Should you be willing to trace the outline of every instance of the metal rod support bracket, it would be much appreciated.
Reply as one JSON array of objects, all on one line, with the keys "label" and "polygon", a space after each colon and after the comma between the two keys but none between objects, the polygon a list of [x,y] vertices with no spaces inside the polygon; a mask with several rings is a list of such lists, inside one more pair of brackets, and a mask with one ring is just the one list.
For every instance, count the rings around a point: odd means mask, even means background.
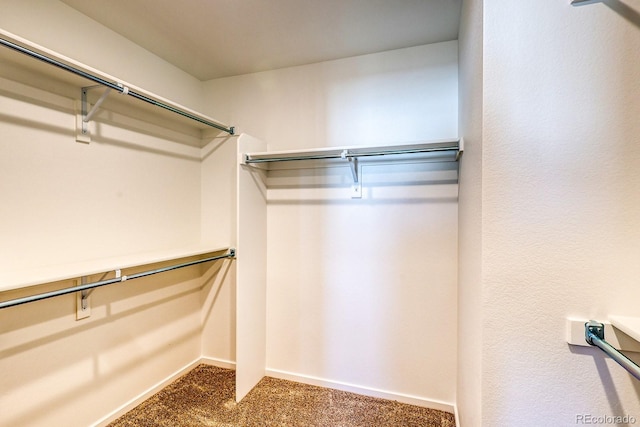
[{"label": "metal rod support bracket", "polygon": [[585,324],[585,339],[587,343],[591,345],[595,345],[592,339],[594,336],[600,339],[604,339],[604,324],[591,320]]},{"label": "metal rod support bracket", "polygon": [[[91,289],[87,289],[80,291],[81,299],[81,307],[82,311],[83,311],[87,310],[88,306],[88,299],[94,289],[93,288]],[[87,276],[83,276],[82,278],[81,276],[81,285],[85,285],[88,283]]]},{"label": "metal rod support bracket", "polygon": [[[84,312],[88,307],[88,299],[96,288],[89,288],[80,291],[81,308]],[[88,276],[82,276],[80,280],[81,285],[86,285],[88,282]],[[121,274],[121,270],[117,268],[114,272],[116,278],[120,278]],[[105,279],[109,272],[103,274],[100,280],[101,282]]]},{"label": "metal rod support bracket", "polygon": [[81,128],[80,130],[81,142],[90,142],[91,138],[89,130],[89,122],[109,95],[111,88],[107,87],[102,95],[94,105],[90,106],[88,99],[88,91],[95,88],[101,87],[101,85],[94,85],[81,88],[81,119],[80,123]]},{"label": "metal rod support bracket", "polygon": [[[98,100],[87,113],[83,115],[83,122],[88,123],[104,101],[105,101],[111,90],[112,89],[107,87],[102,95]],[[89,105],[87,98],[87,91],[90,87],[88,88],[82,88],[82,101],[84,105],[85,112]],[[86,133],[86,131],[83,127],[83,133]]]},{"label": "metal rod support bracket", "polygon": [[358,157],[350,153],[346,149],[341,152],[341,158],[348,160],[350,167],[352,175],[353,181],[351,197],[354,198],[362,198],[362,186],[360,181],[360,177],[358,161]]},{"label": "metal rod support bracket", "polygon": [[600,349],[612,359],[626,370],[637,379],[640,380],[640,367],[634,362],[607,342],[604,338],[604,324],[593,320],[585,323],[585,339],[587,343]]}]

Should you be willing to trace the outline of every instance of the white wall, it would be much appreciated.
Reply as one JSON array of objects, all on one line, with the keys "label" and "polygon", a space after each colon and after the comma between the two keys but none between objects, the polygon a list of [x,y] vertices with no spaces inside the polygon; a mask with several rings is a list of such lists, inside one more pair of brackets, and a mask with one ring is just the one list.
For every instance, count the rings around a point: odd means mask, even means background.
[{"label": "white wall", "polygon": [[[1,192],[4,200],[0,208],[0,232],[3,236],[0,257],[5,268],[15,269],[63,263],[192,245],[200,242],[200,188],[199,151],[150,134],[122,128],[112,122],[102,122],[90,145],[75,142],[75,116],[71,99],[50,95],[43,91],[27,91],[16,85],[9,91],[0,90],[1,125],[3,137],[0,142]],[[39,100],[48,98],[56,103],[44,104]],[[5,79],[3,88],[12,84]]]},{"label": "white wall", "polygon": [[[196,244],[200,242],[200,190],[199,151],[156,136],[153,127],[151,134],[122,127],[101,119],[100,130],[90,145],[75,142],[75,116],[69,99],[0,80],[0,192],[4,200],[0,207],[0,263],[4,278],[7,270],[73,263],[79,261]],[[0,408],[0,426],[52,425],[87,426],[200,356],[201,298],[199,290],[202,285],[199,268],[165,274],[96,290],[91,297],[91,317],[77,322],[75,294],[0,310]],[[32,293],[75,285],[72,280],[28,291]],[[22,296],[25,290],[2,293],[2,300]],[[89,281],[101,280],[101,276],[92,276]]]},{"label": "white wall", "polygon": [[459,220],[458,301],[458,335],[457,396],[456,400],[460,426],[481,426],[482,408],[482,339],[492,335],[483,333],[482,289],[482,223],[483,219],[482,200],[483,189],[482,130],[483,118],[482,113],[483,67],[482,1],[465,1],[462,8],[459,38],[459,120],[460,136],[464,139],[465,151],[460,161]]},{"label": "white wall", "polygon": [[[637,5],[610,2],[574,7],[563,1],[500,1],[484,2],[483,40],[481,272],[482,295],[468,313],[461,305],[461,324],[477,317],[478,306],[482,311],[482,349],[470,363],[482,365],[482,422],[470,425],[499,426],[577,425],[579,415],[614,416],[628,414],[640,419],[640,387],[631,376],[595,348],[571,348],[564,340],[564,320],[567,316],[604,319],[610,314],[639,316],[638,258],[640,253],[639,141],[640,86],[636,83],[639,72],[640,25]],[[461,235],[475,232],[464,227],[478,227],[473,217],[465,217],[466,204],[478,202],[466,197],[461,198]],[[462,163],[462,176],[477,175],[478,162]],[[475,422],[478,410],[472,406],[462,407]],[[462,263],[474,263],[473,259],[461,258]],[[477,268],[467,264],[460,271]]]},{"label": "white wall", "polygon": [[457,86],[457,73],[456,42],[455,41],[303,66],[208,81],[205,85],[205,95],[210,104],[203,107],[203,112],[239,127],[243,131],[267,142],[270,150],[278,150],[350,145],[383,144],[457,137],[457,99],[453,96]]},{"label": "white wall", "polygon": [[[133,119],[125,112],[115,113],[102,108],[92,123],[93,139],[90,145],[75,142],[74,100],[79,98],[79,91],[43,76],[30,75],[2,58],[0,70],[0,270],[72,263],[83,260],[198,245],[203,236],[208,243],[217,238],[220,245],[229,244],[229,236],[214,235],[207,221],[215,223],[217,218],[207,215],[204,228],[201,223],[201,149],[187,144],[195,142],[192,133],[184,134],[166,126]],[[223,276],[216,275],[219,267],[227,262],[185,269],[98,289],[91,295],[91,317],[76,321],[76,295],[69,295],[0,310],[0,426],[88,426],[199,358],[202,353],[202,324],[210,327],[224,352],[229,350],[229,319],[216,331],[215,321],[227,313],[211,313],[210,307],[222,280],[232,280],[233,270],[222,268]],[[148,89],[197,108],[199,82],[56,1],[3,1],[0,27]],[[32,288],[1,293],[2,300],[76,284],[73,280]],[[87,280],[101,280],[99,274]]]},{"label": "white wall", "polygon": [[[198,358],[200,354],[200,295],[198,291],[202,284],[199,270],[191,268],[102,288],[91,295],[91,317],[80,321],[75,320],[76,298],[73,294],[11,308],[0,310],[0,406],[0,426],[44,426],[59,425],[83,427],[90,425]],[[74,283],[64,282],[55,285],[68,287]],[[100,280],[100,276],[91,276],[90,281]]]},{"label": "white wall", "polygon": [[[313,188],[299,185],[309,172],[293,177],[294,186],[269,192],[277,199],[267,207],[268,254],[267,367],[275,370],[404,395],[449,408],[455,400],[457,204],[456,172],[446,164],[365,167],[363,200],[348,199],[349,169],[339,168],[310,179],[327,191],[317,200]],[[451,42],[208,82],[201,94],[200,83],[58,2],[4,2],[0,27],[152,91],[221,118],[268,142],[271,149],[390,143],[457,137],[457,43]],[[3,260],[24,264],[23,249],[35,256],[27,262],[56,262],[79,256],[90,258],[159,247],[172,247],[227,236],[204,218],[212,214],[233,226],[233,216],[218,212],[208,190],[208,166],[197,168],[200,151],[185,147],[151,126],[120,127],[120,118],[101,113],[100,137],[87,146],[73,142],[74,120],[71,100],[64,89],[42,104],[23,94],[15,96],[12,91],[2,91],[3,132],[10,136],[3,149],[5,191],[12,204],[5,205]],[[4,424],[44,424],[69,420],[74,407],[82,404],[83,412],[72,421],[85,426],[128,397],[112,391],[121,386],[133,396],[195,358],[199,350],[216,357],[233,359],[233,324],[225,322],[223,331],[215,328],[215,320],[232,312],[234,270],[219,278],[211,271],[205,273],[205,287],[196,268],[188,274],[147,281],[136,295],[124,295],[120,287],[94,295],[95,315],[82,324],[74,321],[75,299],[64,297],[39,304],[40,316],[33,315],[35,304],[3,311],[2,371],[12,373],[3,385]],[[29,370],[30,363],[45,354],[52,355],[41,370]],[[226,311],[213,313],[199,307],[220,302]],[[71,378],[60,393],[50,393],[61,377]],[[94,215],[83,216],[75,207],[86,202]],[[213,145],[204,150],[203,166],[212,159]],[[80,166],[90,179],[79,179],[74,172]],[[45,211],[52,216],[34,218],[32,213]],[[16,78],[15,70],[8,69],[8,78]],[[110,208],[101,210],[104,197]]]},{"label": "white wall", "polygon": [[[457,192],[455,165],[424,165],[363,167],[364,199],[350,199],[350,173],[348,168],[271,173],[268,195],[268,244],[267,367],[271,374],[290,375],[299,380],[319,379],[414,396],[425,401],[452,404],[455,398],[456,328]],[[207,97],[212,101],[207,113],[219,117],[266,141],[270,150],[346,145],[389,144],[457,136],[457,42],[449,42],[373,55],[211,81],[206,83]]]}]

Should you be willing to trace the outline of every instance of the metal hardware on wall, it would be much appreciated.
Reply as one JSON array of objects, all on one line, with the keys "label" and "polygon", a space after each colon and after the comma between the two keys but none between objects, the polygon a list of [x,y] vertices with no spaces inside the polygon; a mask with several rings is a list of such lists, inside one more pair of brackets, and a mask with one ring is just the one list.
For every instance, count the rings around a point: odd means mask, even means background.
[{"label": "metal hardware on wall", "polygon": [[90,105],[88,101],[88,92],[89,90],[101,87],[100,85],[94,85],[81,88],[81,106],[80,117],[77,121],[80,128],[77,132],[78,137],[76,138],[77,142],[87,143],[91,142],[91,136],[89,130],[89,122],[98,110],[103,102],[105,101],[112,89],[108,86],[102,95],[89,110]]},{"label": "metal hardware on wall", "polygon": [[637,379],[640,380],[640,367],[615,348],[605,340],[604,331],[604,324],[593,320],[585,323],[585,339],[588,344],[599,348]]},{"label": "metal hardware on wall", "polygon": [[342,159],[348,159],[353,179],[351,198],[362,198],[362,184],[360,180],[361,174],[359,168],[358,162],[358,158],[349,156],[349,150],[344,150],[341,155]]},{"label": "metal hardware on wall", "polygon": [[[76,320],[81,320],[90,317],[91,313],[91,309],[89,297],[93,289],[83,290],[77,293],[76,294]],[[88,284],[87,276],[83,276],[80,280],[80,286]]]}]

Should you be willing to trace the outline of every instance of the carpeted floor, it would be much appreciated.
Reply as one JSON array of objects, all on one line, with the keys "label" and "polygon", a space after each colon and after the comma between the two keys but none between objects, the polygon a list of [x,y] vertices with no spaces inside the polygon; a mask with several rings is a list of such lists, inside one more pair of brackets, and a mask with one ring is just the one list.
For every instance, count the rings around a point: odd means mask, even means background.
[{"label": "carpeted floor", "polygon": [[112,423],[107,427],[158,426],[184,427],[207,426],[267,426],[378,427],[400,427],[404,426],[429,427],[455,427],[454,416],[449,413],[351,393],[266,377],[239,403],[235,403],[234,395],[235,383],[235,371],[206,365],[200,365]]}]

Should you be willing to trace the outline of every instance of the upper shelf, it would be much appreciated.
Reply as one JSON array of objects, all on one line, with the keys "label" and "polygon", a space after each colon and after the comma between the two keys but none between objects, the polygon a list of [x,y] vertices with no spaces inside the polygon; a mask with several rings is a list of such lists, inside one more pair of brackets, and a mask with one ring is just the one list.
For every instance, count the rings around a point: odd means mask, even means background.
[{"label": "upper shelf", "polygon": [[302,161],[305,165],[300,167],[321,167],[345,165],[349,165],[353,180],[351,191],[351,198],[362,198],[361,166],[360,161],[371,162],[453,162],[458,160],[463,150],[462,140],[456,139],[454,140],[441,140],[398,145],[337,147],[302,150],[250,153],[244,153],[242,160],[245,165],[260,167],[268,170],[273,169],[285,169],[293,167]]},{"label": "upper shelf", "polygon": [[234,135],[234,128],[212,118],[100,71],[48,49],[0,29],[0,61],[7,69],[11,66],[17,67],[20,71],[20,76],[32,75],[45,77],[77,88],[77,100],[81,95],[81,88],[97,84],[127,96],[121,97],[116,101],[111,101],[104,106],[116,105],[120,103],[135,104],[135,108],[147,113],[152,112],[162,120],[175,121],[201,130],[213,128]]},{"label": "upper shelf", "polygon": [[440,140],[399,145],[369,146],[334,147],[303,150],[297,150],[251,153],[245,153],[242,161],[246,164],[264,164],[268,169],[270,167],[265,164],[283,162],[317,160],[329,160],[336,159],[345,160],[375,158],[392,158],[396,160],[421,160],[444,161],[457,161],[463,150],[462,141],[455,138],[455,140]]}]

